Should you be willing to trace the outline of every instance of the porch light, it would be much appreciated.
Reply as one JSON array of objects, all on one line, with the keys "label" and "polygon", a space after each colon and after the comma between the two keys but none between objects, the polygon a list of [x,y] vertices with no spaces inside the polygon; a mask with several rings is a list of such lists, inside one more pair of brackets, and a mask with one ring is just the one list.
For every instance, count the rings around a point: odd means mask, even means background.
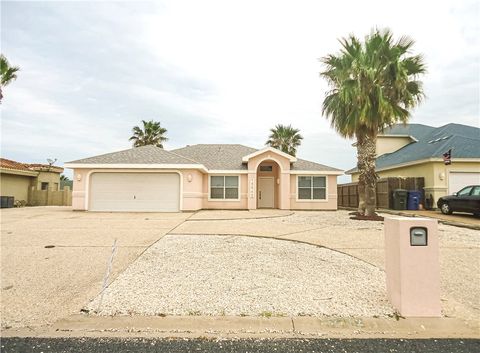
[{"label": "porch light", "polygon": [[187,177],[187,181],[190,182],[191,182],[193,178],[192,174],[188,174]]},{"label": "porch light", "polygon": [[444,172],[440,172],[439,175],[439,179],[443,181],[445,178],[445,173]]},{"label": "porch light", "polygon": [[278,178],[276,180],[278,186],[280,183],[280,179]]},{"label": "porch light", "polygon": [[77,181],[81,181],[82,177],[82,175],[81,174],[77,174]]}]

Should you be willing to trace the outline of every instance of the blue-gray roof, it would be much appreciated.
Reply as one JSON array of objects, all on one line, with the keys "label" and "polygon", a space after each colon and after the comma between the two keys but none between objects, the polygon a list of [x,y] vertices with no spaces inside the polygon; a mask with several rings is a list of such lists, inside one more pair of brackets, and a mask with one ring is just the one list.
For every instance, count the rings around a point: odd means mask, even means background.
[{"label": "blue-gray roof", "polygon": [[[451,149],[452,151],[452,163],[457,158],[480,158],[480,129],[476,127],[451,123],[437,128],[420,124],[396,125],[384,131],[383,135],[409,135],[414,137],[417,141],[409,144],[392,153],[387,153],[380,156],[376,159],[376,168],[381,169],[395,166],[401,164],[429,158],[441,158],[444,153]],[[353,168],[345,173],[353,173],[357,171],[357,168]]]}]

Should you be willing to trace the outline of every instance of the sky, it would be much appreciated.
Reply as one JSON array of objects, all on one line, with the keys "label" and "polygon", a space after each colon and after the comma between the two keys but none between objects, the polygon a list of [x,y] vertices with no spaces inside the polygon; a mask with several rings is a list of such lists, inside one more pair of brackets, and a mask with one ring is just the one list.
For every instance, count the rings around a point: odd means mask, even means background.
[{"label": "sky", "polygon": [[[4,88],[4,98],[1,105],[1,157],[24,162],[45,163],[47,158],[57,159],[57,165],[77,159],[129,148],[132,127],[144,120],[157,120],[168,130],[166,150],[199,143],[238,143],[257,148],[264,146],[271,128],[278,124],[290,124],[300,129],[304,139],[297,153],[298,157],[346,170],[354,167],[356,156],[352,142],[338,136],[320,110],[328,87],[319,74],[322,70],[320,58],[340,50],[339,38],[354,34],[362,39],[374,27],[391,29],[396,36],[407,35],[416,41],[413,51],[424,55],[429,73],[423,77],[427,98],[423,104],[412,112],[411,122],[439,126],[452,122],[480,127],[480,24],[479,2],[475,1],[338,1],[192,1],[167,1],[65,1],[1,2],[1,51],[13,65],[21,66],[17,80]],[[348,181],[350,177],[344,176],[339,181]]]}]

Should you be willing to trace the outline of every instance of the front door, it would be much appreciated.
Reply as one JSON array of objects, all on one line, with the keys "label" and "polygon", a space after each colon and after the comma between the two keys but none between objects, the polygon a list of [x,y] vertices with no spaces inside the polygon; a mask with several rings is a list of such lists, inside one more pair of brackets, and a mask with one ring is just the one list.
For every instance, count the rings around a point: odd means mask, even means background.
[{"label": "front door", "polygon": [[274,208],[274,177],[259,177],[258,182],[258,208]]}]

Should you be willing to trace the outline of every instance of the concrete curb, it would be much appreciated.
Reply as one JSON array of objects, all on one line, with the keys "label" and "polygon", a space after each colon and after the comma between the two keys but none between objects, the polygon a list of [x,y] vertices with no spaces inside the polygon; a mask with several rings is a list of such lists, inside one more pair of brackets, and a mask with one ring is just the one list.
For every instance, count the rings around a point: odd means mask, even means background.
[{"label": "concrete curb", "polygon": [[158,337],[243,337],[266,338],[315,337],[330,338],[480,338],[478,323],[468,322],[453,318],[412,318],[396,320],[392,318],[377,318],[287,317],[273,317],[269,318],[257,317],[170,316],[164,317],[134,316],[120,316],[110,317],[79,315],[75,315],[59,321],[51,326],[32,328],[7,329],[2,331],[1,337]]}]

